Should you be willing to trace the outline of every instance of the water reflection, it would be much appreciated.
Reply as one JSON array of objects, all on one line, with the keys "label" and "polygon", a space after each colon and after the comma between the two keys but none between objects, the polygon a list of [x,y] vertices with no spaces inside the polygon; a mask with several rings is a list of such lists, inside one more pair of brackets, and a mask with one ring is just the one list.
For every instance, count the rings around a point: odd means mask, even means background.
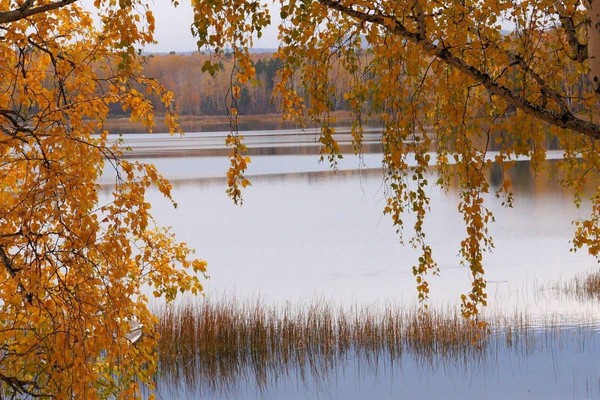
[{"label": "water reflection", "polygon": [[[470,357],[455,358],[439,355],[425,359],[416,354],[407,354],[395,359],[386,354],[374,354],[367,359],[363,356],[349,354],[347,358],[330,363],[320,359],[313,365],[314,369],[298,367],[277,369],[265,377],[249,369],[237,371],[235,376],[219,375],[219,381],[214,381],[215,371],[202,370],[186,380],[161,380],[159,399],[309,399],[437,399],[533,399],[540,398],[548,400],[581,399],[595,399],[600,395],[600,368],[595,360],[600,354],[598,345],[599,335],[592,333],[584,334],[585,340],[576,332],[559,333],[561,344],[549,342],[542,331],[529,335],[527,341],[529,348],[521,344],[515,347],[508,346],[501,335],[492,337],[488,346]],[[206,377],[207,371],[212,376]]]},{"label": "water reflection", "polygon": [[364,309],[341,315],[324,303],[316,303],[299,312],[279,311],[259,305],[240,308],[229,302],[195,308],[180,308],[176,317],[162,315],[160,328],[162,333],[160,374],[158,378],[160,398],[167,399],[362,399],[433,398],[437,399],[538,398],[551,399],[596,398],[600,395],[599,330],[589,326],[568,327],[557,321],[545,321],[543,327],[535,328],[522,314],[506,320],[491,320],[494,325],[490,335],[468,325],[460,317],[434,313],[429,319],[394,308],[383,310]]},{"label": "water reflection", "polygon": [[[528,314],[527,327],[502,325],[476,347],[469,346],[467,351],[424,351],[414,346],[375,348],[363,351],[352,346],[330,349],[315,345],[309,356],[296,353],[304,347],[290,347],[287,358],[276,352],[266,356],[233,345],[198,353],[201,347],[191,346],[163,351],[163,356],[176,355],[172,361],[162,360],[159,390],[162,398],[358,399],[373,398],[431,398],[446,399],[529,398],[559,399],[600,397],[598,331],[592,327],[600,320],[600,310],[597,299],[556,293],[555,286],[593,269],[598,263],[583,252],[571,253],[572,220],[586,216],[586,203],[578,210],[551,170],[534,175],[527,161],[518,161],[510,176],[516,195],[513,209],[508,209],[491,193],[485,200],[498,221],[491,227],[496,249],[485,260],[490,315]],[[401,246],[388,218],[382,215],[385,200],[380,153],[366,153],[359,159],[349,155],[340,161],[338,173],[333,174],[328,163],[318,163],[316,155],[295,153],[284,147],[254,157],[250,170],[253,186],[245,190],[244,207],[234,206],[225,194],[226,158],[215,153],[209,156],[144,158],[173,180],[177,210],[154,189],[148,196],[158,223],[172,227],[178,238],[197,250],[198,255],[208,260],[211,279],[204,283],[208,296],[236,297],[243,300],[259,298],[267,304],[305,304],[316,297],[338,304],[375,306],[391,302],[409,308],[415,305],[416,291],[411,269],[418,255],[411,247]],[[432,307],[458,306],[460,294],[469,291],[469,275],[456,256],[465,233],[461,215],[457,212],[457,192],[428,188],[432,208],[424,227],[442,274],[430,280]],[[502,185],[502,172],[494,166],[490,177],[494,189]],[[186,333],[187,337],[207,338],[194,328]],[[104,186],[103,199],[108,198],[109,186]],[[107,174],[103,182],[109,184],[112,178]],[[410,214],[404,222],[411,224]]]},{"label": "water reflection", "polygon": [[[134,158],[147,157],[180,157],[201,156],[205,157],[228,156],[229,148],[225,145],[226,137],[230,132],[189,132],[184,135],[156,134],[143,134],[113,135],[109,136],[109,141],[121,141],[122,147],[128,149],[124,153],[124,157]],[[320,131],[314,127],[306,129],[291,129],[278,131],[262,130],[244,131],[240,133],[249,155],[318,155],[322,147],[319,141]],[[381,129],[376,127],[364,127],[362,153],[381,152]],[[336,136],[341,153],[353,154],[353,138],[349,128],[338,128]]]},{"label": "water reflection", "polygon": [[[391,300],[410,305],[415,302],[415,286],[411,271],[418,255],[411,247],[401,245],[388,218],[382,215],[385,199],[380,154],[365,154],[362,159],[346,156],[335,175],[326,163],[319,163],[314,156],[276,156],[254,157],[251,167],[253,186],[245,190],[243,207],[234,206],[225,194],[225,175],[227,160],[223,157],[193,157],[142,159],[147,162],[155,162],[160,170],[173,180],[177,210],[154,189],[148,194],[158,223],[173,227],[179,238],[195,248],[200,256],[208,260],[211,278],[205,285],[208,294],[230,293],[243,297],[260,296],[271,302],[298,301],[317,295],[348,303],[376,303]],[[590,313],[598,313],[598,309],[586,303],[557,298],[548,292],[540,292],[539,288],[589,270],[597,263],[583,252],[571,253],[569,241],[573,233],[572,220],[586,216],[585,204],[579,209],[573,206],[571,197],[557,184],[555,176],[541,175],[535,180],[527,161],[520,161],[512,177],[516,195],[514,208],[508,209],[492,193],[487,199],[488,207],[495,213],[497,222],[490,227],[497,248],[486,259],[490,306],[510,311],[526,307],[531,314],[563,313],[574,320]],[[453,190],[447,193],[435,186],[428,189],[432,204],[425,228],[442,275],[431,279],[432,302],[438,305],[457,304],[461,294],[469,290],[469,275],[456,256],[465,233],[462,218],[456,209],[457,195]],[[408,214],[405,225],[410,226],[412,217]]]}]

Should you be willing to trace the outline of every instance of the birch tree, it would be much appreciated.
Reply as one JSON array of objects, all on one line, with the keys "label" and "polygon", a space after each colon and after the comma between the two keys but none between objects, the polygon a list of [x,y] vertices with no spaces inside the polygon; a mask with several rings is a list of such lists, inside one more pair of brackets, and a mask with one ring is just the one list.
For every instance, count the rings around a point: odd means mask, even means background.
[{"label": "birch tree", "polygon": [[[173,96],[156,81],[142,73],[140,50],[153,40],[154,20],[150,3],[140,0],[94,0],[95,21],[77,0],[0,0],[0,355],[1,396],[75,398],[139,398],[139,383],[151,385],[156,366],[154,324],[144,284],[151,294],[173,300],[179,292],[200,292],[205,262],[193,257],[189,248],[153,222],[145,191],[153,184],[169,199],[171,186],[152,166],[122,160],[120,147],[111,145],[104,124],[110,107],[119,106],[151,130],[155,116],[148,95],[159,95],[167,110],[166,121],[176,132],[177,119],[170,111]],[[461,189],[458,207],[465,221],[465,238],[458,250],[472,277],[472,288],[461,299],[463,315],[476,318],[481,306],[486,304],[484,254],[494,246],[488,228],[494,217],[486,207],[485,196],[493,190],[485,174],[495,161],[507,172],[517,157],[529,156],[535,169],[543,169],[549,142],[557,142],[562,152],[562,183],[573,190],[575,202],[581,204],[584,184],[599,170],[600,7],[595,1],[423,0],[278,0],[280,46],[276,54],[282,65],[275,87],[285,118],[301,121],[309,118],[321,124],[322,157],[334,164],[340,155],[331,112],[339,100],[334,89],[336,65],[351,84],[342,96],[351,106],[354,118],[352,130],[356,151],[360,153],[364,118],[379,120],[387,191],[385,210],[401,233],[408,213],[415,215],[407,241],[422,253],[413,270],[420,299],[426,304],[429,290],[428,275],[439,273],[424,227],[429,208],[428,185],[438,184],[447,189],[455,180]],[[233,128],[227,142],[231,149],[228,193],[237,201],[248,182],[244,174],[249,162],[235,124],[241,87],[255,78],[248,48],[271,22],[270,4],[237,0],[194,1],[193,32],[201,48],[208,48],[214,57],[201,66],[207,72],[217,71],[219,58],[232,49],[235,62],[228,102]],[[600,255],[600,191],[590,197],[590,217],[577,222],[573,246]],[[100,204],[96,182],[106,165],[117,172],[111,202]],[[496,193],[510,206],[514,198],[507,173]],[[144,336],[134,345],[127,339],[133,323],[144,325]]]},{"label": "birch tree", "polygon": [[[300,121],[307,117],[321,123],[322,156],[334,164],[339,154],[331,112],[339,101],[334,90],[336,76],[330,73],[337,62],[353,77],[351,86],[342,97],[351,104],[354,120],[352,131],[356,150],[360,152],[364,119],[379,120],[388,193],[385,209],[402,234],[407,213],[417,216],[407,240],[422,253],[413,269],[419,297],[426,305],[429,291],[427,276],[440,272],[423,229],[430,203],[426,188],[434,183],[446,188],[456,179],[460,188],[460,201],[457,206],[465,222],[465,238],[458,249],[463,263],[471,272],[472,289],[461,297],[463,315],[475,318],[487,300],[483,255],[494,247],[488,228],[494,217],[486,206],[485,197],[491,190],[510,206],[514,200],[508,172],[518,157],[529,157],[536,171],[549,166],[544,162],[549,143],[557,142],[564,155],[558,166],[565,177],[561,182],[573,190],[576,205],[581,203],[585,181],[597,176],[600,164],[600,112],[600,2],[569,0],[399,0],[278,0],[280,46],[276,56],[284,63],[276,89],[282,101],[284,117]],[[271,20],[267,3],[222,0],[213,2],[196,1],[194,30],[200,44],[220,55],[224,48],[233,48],[239,67],[238,80],[242,84],[253,76],[254,70],[247,68],[248,49]],[[594,257],[600,254],[600,191],[591,196],[590,218],[576,222],[573,248],[585,247]],[[234,137],[230,184],[235,188],[243,181],[245,164],[235,161],[244,145]],[[505,175],[499,190],[492,190],[486,174],[493,162],[500,164]],[[232,189],[234,199],[241,193]]]},{"label": "birch tree", "polygon": [[[151,387],[157,367],[155,318],[148,309],[148,296],[158,296],[170,301],[180,292],[198,293],[202,289],[199,277],[205,269],[205,262],[194,258],[186,245],[177,242],[170,231],[155,224],[150,213],[151,205],[144,199],[145,191],[153,185],[170,199],[171,186],[152,166],[122,160],[122,150],[111,142],[103,126],[110,106],[117,105],[151,129],[154,115],[146,94],[158,94],[168,109],[172,97],[157,82],[141,74],[141,57],[137,51],[152,40],[153,18],[149,9],[140,2],[95,1],[100,22],[94,24],[91,15],[72,0],[19,2],[2,0],[0,4],[0,398],[56,398],[60,399],[139,398],[141,384]],[[97,182],[105,167],[117,173],[110,201],[100,203]],[[131,340],[132,329],[141,326],[143,334],[134,346]],[[173,114],[165,116],[173,130],[177,129]]]}]

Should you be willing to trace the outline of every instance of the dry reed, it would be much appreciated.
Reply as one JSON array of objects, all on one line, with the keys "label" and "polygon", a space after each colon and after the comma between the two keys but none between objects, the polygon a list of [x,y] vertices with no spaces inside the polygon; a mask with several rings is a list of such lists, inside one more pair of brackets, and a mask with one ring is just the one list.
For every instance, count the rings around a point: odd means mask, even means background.
[{"label": "dry reed", "polygon": [[[160,367],[159,382],[176,390],[220,392],[235,391],[239,383],[250,384],[260,390],[266,389],[280,379],[294,377],[304,383],[324,380],[341,365],[350,360],[373,370],[382,365],[381,361],[393,365],[406,356],[424,366],[485,365],[502,351],[512,351],[525,356],[539,350],[560,346],[563,339],[572,337],[573,327],[564,327],[559,320],[548,319],[532,321],[526,313],[516,312],[512,316],[486,315],[487,328],[483,329],[451,310],[420,312],[415,309],[407,310],[396,306],[343,308],[326,301],[319,300],[296,306],[288,304],[282,306],[268,305],[261,302],[239,302],[234,299],[215,300],[203,299],[158,309],[160,341],[159,345]],[[595,322],[590,320],[581,324],[575,331],[582,345],[589,332],[585,328]]]},{"label": "dry reed", "polygon": [[376,365],[382,356],[393,362],[400,359],[405,351],[426,361],[434,355],[453,358],[477,354],[484,347],[488,332],[465,320],[456,313],[438,312],[421,313],[416,310],[409,311],[391,306],[379,308],[337,307],[325,301],[317,301],[300,306],[269,306],[259,302],[240,303],[234,300],[211,301],[206,299],[195,303],[180,304],[158,310],[160,339],[159,345],[161,380],[169,382],[170,386],[184,384],[192,390],[200,380],[203,386],[211,390],[221,390],[234,386],[240,378],[254,379],[257,387],[265,389],[274,378],[295,374],[301,378],[321,376],[349,358],[359,359],[366,365]]},{"label": "dry reed", "polygon": [[561,295],[564,295],[572,297],[578,300],[600,300],[600,270],[596,270],[585,274],[576,276],[571,280],[565,283],[557,283],[550,288]]}]

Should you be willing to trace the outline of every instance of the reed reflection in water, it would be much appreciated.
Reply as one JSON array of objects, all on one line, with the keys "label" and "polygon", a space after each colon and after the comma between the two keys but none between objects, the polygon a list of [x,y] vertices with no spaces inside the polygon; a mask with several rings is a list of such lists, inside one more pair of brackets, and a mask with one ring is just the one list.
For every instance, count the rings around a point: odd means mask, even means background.
[{"label": "reed reflection in water", "polygon": [[428,398],[543,398],[547,399],[594,398],[600,395],[598,331],[583,325],[569,328],[549,319],[536,326],[522,314],[506,318],[488,316],[489,329],[480,329],[448,310],[430,311],[427,315],[393,306],[378,308],[354,307],[344,309],[320,300],[297,306],[277,306],[254,302],[239,302],[232,299],[181,304],[158,310],[161,331],[159,393],[163,398],[234,399],[306,399],[320,398],[343,399]]}]

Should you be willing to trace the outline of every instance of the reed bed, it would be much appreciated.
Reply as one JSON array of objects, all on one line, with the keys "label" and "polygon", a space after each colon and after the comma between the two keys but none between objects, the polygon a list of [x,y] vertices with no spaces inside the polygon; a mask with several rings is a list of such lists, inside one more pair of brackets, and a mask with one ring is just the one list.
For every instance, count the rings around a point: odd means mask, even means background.
[{"label": "reed bed", "polygon": [[578,300],[600,300],[600,270],[596,270],[591,272],[574,277],[573,279],[565,283],[558,283],[552,286],[552,289],[559,294],[572,297]]},{"label": "reed bed", "polygon": [[[572,339],[572,332],[564,336],[564,327],[560,322],[549,319],[532,321],[525,313],[517,312],[509,316],[486,316],[487,326],[483,327],[465,319],[457,312],[449,309],[424,313],[416,309],[405,309],[395,306],[371,307],[341,307],[326,301],[319,300],[299,305],[267,305],[259,301],[241,302],[231,299],[217,300],[204,299],[157,309],[159,320],[160,381],[177,390],[221,392],[232,390],[241,382],[250,382],[259,390],[266,389],[280,379],[294,377],[305,383],[323,379],[350,360],[372,370],[383,364],[400,364],[405,356],[421,365],[439,366],[444,363],[452,367],[478,364],[483,365],[502,351],[514,351],[523,355],[561,345],[563,338]],[[579,331],[579,339],[582,343],[587,333],[584,323]]]},{"label": "reed bed", "polygon": [[233,300],[204,300],[157,309],[161,339],[159,345],[161,379],[169,381],[171,385],[183,383],[193,389],[199,380],[207,387],[218,391],[244,377],[254,377],[257,387],[266,387],[273,379],[294,374],[300,377],[317,376],[334,369],[336,365],[350,358],[360,359],[366,365],[375,365],[382,356],[393,362],[400,359],[405,351],[428,360],[434,355],[453,358],[477,354],[484,346],[489,332],[453,313],[408,311],[392,306],[377,308],[357,307],[343,308],[324,301],[318,301],[294,307],[289,304],[282,306],[272,306],[257,302],[240,302]]},{"label": "reed bed", "polygon": [[597,270],[586,275],[581,277],[576,278],[574,283],[575,291],[593,299],[600,299],[600,271]]}]

